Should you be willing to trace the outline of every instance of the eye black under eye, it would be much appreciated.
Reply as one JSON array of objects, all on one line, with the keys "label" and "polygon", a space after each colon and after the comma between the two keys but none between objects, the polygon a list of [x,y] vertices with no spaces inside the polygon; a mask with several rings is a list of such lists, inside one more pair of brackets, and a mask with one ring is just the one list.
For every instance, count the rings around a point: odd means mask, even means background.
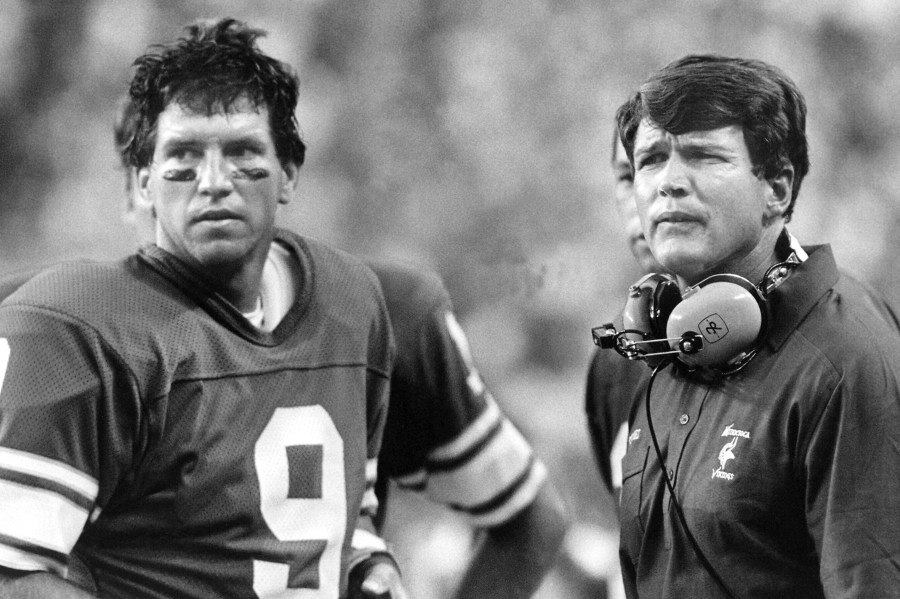
[{"label": "eye black under eye", "polygon": [[197,173],[195,169],[170,169],[162,172],[162,178],[169,181],[182,182],[194,181],[197,177]]}]

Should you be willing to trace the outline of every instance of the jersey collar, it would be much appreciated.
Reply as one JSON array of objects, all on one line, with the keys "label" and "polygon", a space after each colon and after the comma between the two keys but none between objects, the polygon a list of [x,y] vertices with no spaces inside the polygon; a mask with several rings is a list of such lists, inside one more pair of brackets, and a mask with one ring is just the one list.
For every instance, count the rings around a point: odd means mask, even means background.
[{"label": "jersey collar", "polygon": [[293,304],[274,330],[266,331],[256,328],[229,302],[213,288],[203,275],[178,258],[155,245],[149,245],[139,249],[138,256],[151,267],[171,282],[215,319],[238,335],[258,345],[275,346],[288,338],[309,307],[314,293],[315,273],[309,250],[301,236],[278,228],[273,243],[281,243],[297,262],[298,280]]}]

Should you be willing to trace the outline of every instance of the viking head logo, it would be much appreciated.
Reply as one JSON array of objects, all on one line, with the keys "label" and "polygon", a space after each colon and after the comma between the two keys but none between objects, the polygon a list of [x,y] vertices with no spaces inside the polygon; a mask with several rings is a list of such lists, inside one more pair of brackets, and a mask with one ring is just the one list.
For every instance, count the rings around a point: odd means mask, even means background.
[{"label": "viking head logo", "polygon": [[734,449],[738,441],[737,437],[735,437],[723,446],[718,455],[718,460],[722,469],[724,469],[727,461],[736,457],[732,450]]}]

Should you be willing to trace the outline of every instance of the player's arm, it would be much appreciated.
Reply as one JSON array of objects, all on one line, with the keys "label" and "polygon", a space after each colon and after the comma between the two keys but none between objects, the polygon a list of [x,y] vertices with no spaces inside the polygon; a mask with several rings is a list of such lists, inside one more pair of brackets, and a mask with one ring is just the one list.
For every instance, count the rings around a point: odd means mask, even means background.
[{"label": "player's arm", "polygon": [[351,544],[352,552],[348,572],[348,589],[349,599],[409,599],[402,581],[399,566],[387,543],[378,535],[374,521],[378,506],[378,501],[375,495],[374,487],[377,474],[377,460],[369,459],[366,471],[366,489]]},{"label": "player's arm", "polygon": [[86,592],[55,575],[47,572],[23,572],[0,567],[0,599],[89,599],[95,596]]},{"label": "player's arm", "polygon": [[561,498],[553,486],[546,482],[538,492],[531,504],[510,520],[500,525],[484,529],[482,538],[455,594],[457,598],[503,597],[516,598],[530,597],[534,593],[553,564],[568,526],[568,521]]},{"label": "player's arm", "polygon": [[351,541],[352,552],[347,574],[347,586],[349,599],[408,599],[408,595],[403,585],[398,564],[386,542],[376,533],[375,518],[378,511],[378,500],[374,489],[378,472],[378,454],[380,450],[387,418],[390,378],[394,355],[394,344],[385,306],[379,300],[379,312],[370,329],[369,367],[367,377],[367,462],[365,472],[365,489],[356,528]]},{"label": "player's arm", "polygon": [[[65,581],[72,550],[92,514],[99,513],[101,502],[98,464],[103,463],[110,476],[116,478],[131,458],[132,432],[138,406],[128,401],[127,385],[115,383],[129,377],[115,374],[104,384],[93,366],[103,359],[111,360],[97,336],[78,334],[79,323],[30,306],[4,304],[0,311],[0,431],[0,591],[0,597],[87,597]],[[96,438],[122,438],[122,443],[97,444]]]},{"label": "player's arm", "polygon": [[[553,565],[569,523],[561,498],[548,479],[545,466],[535,454],[531,445],[495,402],[476,369],[464,332],[450,311],[443,311],[435,318],[420,339],[417,370],[431,375],[403,377],[420,381],[405,386],[416,390],[406,402],[411,413],[422,407],[427,414],[412,419],[430,421],[432,430],[446,429],[452,421],[460,427],[456,435],[428,452],[422,472],[396,479],[401,486],[417,485],[430,499],[447,505],[467,516],[480,535],[479,542],[457,589],[456,597],[522,598],[532,595]],[[402,381],[395,380],[395,389]]]}]

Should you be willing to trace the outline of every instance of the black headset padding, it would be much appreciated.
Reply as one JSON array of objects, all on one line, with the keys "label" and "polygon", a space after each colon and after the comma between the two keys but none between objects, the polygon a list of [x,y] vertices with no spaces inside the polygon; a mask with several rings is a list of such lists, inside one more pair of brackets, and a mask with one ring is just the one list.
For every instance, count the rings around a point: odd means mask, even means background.
[{"label": "black headset padding", "polygon": [[658,283],[653,290],[649,312],[649,319],[651,331],[654,338],[663,340],[666,336],[666,327],[668,319],[672,311],[682,298],[681,291],[676,281],[670,278],[665,278]]}]

